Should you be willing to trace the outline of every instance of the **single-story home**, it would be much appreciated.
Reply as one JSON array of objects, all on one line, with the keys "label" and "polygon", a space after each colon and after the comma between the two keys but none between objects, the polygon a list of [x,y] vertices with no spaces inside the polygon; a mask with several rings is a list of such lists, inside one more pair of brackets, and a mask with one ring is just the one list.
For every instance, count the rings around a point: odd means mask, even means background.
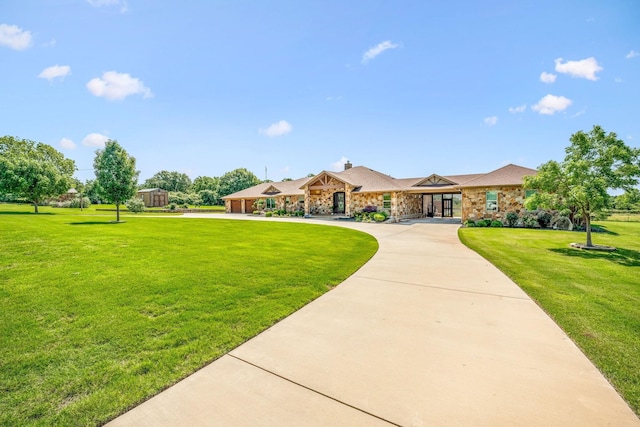
[{"label": "single-story home", "polygon": [[387,211],[394,220],[425,217],[472,219],[488,218],[504,220],[507,212],[524,210],[523,202],[533,191],[523,189],[523,177],[536,174],[537,170],[511,164],[487,173],[444,176],[433,174],[426,177],[398,179],[363,166],[353,167],[349,161],[342,172],[323,171],[314,176],[291,181],[263,183],[223,197],[226,213],[250,213],[259,208],[270,210],[302,211],[307,215],[335,215],[351,217],[358,212],[375,209]]},{"label": "single-story home", "polygon": [[163,207],[169,205],[168,198],[168,191],[158,188],[152,188],[150,189],[142,189],[137,191],[137,196],[143,200],[145,207]]}]

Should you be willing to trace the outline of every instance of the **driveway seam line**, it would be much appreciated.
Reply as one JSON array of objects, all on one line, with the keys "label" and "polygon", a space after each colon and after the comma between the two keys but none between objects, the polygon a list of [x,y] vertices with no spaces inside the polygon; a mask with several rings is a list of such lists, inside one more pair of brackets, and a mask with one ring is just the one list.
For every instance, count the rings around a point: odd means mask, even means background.
[{"label": "driveway seam line", "polygon": [[532,299],[525,297],[520,297],[489,293],[458,289],[455,289],[432,285],[426,285],[392,280],[386,279],[382,279],[371,277],[358,275],[354,275],[354,277],[376,281],[381,282],[386,282],[418,287],[438,289],[443,290],[455,292],[467,293],[480,295],[514,299],[522,300],[527,301]]},{"label": "driveway seam line", "polygon": [[334,401],[338,403],[370,416],[397,427],[403,427],[402,425],[391,421],[345,402],[331,396],[309,387],[285,377],[272,371],[234,355],[228,352],[227,355],[236,359],[237,360],[247,364],[263,371],[286,381],[290,383],[308,390],[312,392]]}]

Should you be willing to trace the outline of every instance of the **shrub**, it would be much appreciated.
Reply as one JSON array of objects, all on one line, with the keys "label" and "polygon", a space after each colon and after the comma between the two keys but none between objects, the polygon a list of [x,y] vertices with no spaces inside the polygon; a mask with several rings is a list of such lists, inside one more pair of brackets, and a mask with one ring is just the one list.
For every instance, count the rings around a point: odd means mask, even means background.
[{"label": "shrub", "polygon": [[555,227],[559,230],[570,230],[572,225],[571,220],[567,217],[561,216],[556,220]]},{"label": "shrub", "polygon": [[519,218],[517,213],[515,212],[508,212],[506,215],[506,220],[508,227],[516,227],[517,223]]},{"label": "shrub", "polygon": [[69,207],[74,208],[78,208],[82,207],[83,208],[87,208],[91,206],[91,202],[89,198],[88,197],[84,197],[80,198],[81,197],[77,197],[71,200],[70,199]]},{"label": "shrub", "polygon": [[304,215],[304,211],[298,211],[294,212],[294,214],[296,217],[303,217]]},{"label": "shrub", "polygon": [[269,211],[267,212],[265,212],[265,216],[267,217],[271,217],[273,216],[273,212]]},{"label": "shrub", "polygon": [[260,215],[260,211],[256,210],[254,210],[253,213],[253,215]]},{"label": "shrub", "polygon": [[464,224],[467,227],[475,227],[476,225],[475,221],[473,220],[466,220]]},{"label": "shrub", "polygon": [[490,224],[490,227],[499,228],[503,227],[503,223],[501,221],[497,220],[492,220]]},{"label": "shrub", "polygon": [[128,211],[135,213],[143,212],[145,210],[145,206],[143,200],[137,197],[135,197],[130,199],[125,202],[125,205]]},{"label": "shrub", "polygon": [[572,213],[570,209],[567,208],[560,210],[558,213],[559,216],[562,217],[570,218],[571,214]]},{"label": "shrub", "polygon": [[386,216],[380,213],[375,213],[373,216],[374,221],[377,222],[382,222],[386,220]]},{"label": "shrub", "polygon": [[547,228],[551,224],[552,216],[549,212],[541,210],[537,212],[537,218],[536,218],[538,223],[541,228]]},{"label": "shrub", "polygon": [[170,203],[169,206],[168,206],[170,210],[176,210],[177,206],[176,203]]},{"label": "shrub", "polygon": [[527,211],[523,215],[521,219],[522,223],[523,226],[527,228],[534,228],[539,227],[539,224],[537,219],[537,215],[535,212],[531,212]]}]

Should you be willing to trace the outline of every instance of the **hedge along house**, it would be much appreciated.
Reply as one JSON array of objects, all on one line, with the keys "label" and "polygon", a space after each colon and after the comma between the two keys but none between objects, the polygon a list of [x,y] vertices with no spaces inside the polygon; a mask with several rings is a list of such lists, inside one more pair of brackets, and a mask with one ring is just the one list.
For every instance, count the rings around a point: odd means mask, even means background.
[{"label": "hedge along house", "polygon": [[522,187],[523,176],[536,174],[535,170],[514,165],[509,165],[488,173],[446,176],[434,174],[427,177],[399,179],[362,166],[354,167],[348,162],[342,172],[323,171],[314,177],[276,183],[264,183],[224,197],[227,213],[247,213],[255,210],[255,200],[264,200],[264,208],[303,212],[308,215],[334,215],[350,217],[364,210],[386,210],[394,220],[423,217],[473,219],[485,218],[504,219],[507,211],[522,211],[526,194]]}]

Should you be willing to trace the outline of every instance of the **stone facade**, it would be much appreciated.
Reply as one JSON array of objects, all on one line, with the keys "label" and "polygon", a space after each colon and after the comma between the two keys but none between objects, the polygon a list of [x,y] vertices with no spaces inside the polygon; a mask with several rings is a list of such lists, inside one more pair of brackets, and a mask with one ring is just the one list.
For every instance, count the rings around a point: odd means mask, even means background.
[{"label": "stone facade", "polygon": [[[506,213],[512,211],[518,213],[524,209],[523,205],[525,197],[525,190],[520,186],[509,186],[507,187],[490,187],[464,188],[462,194],[462,220],[463,222],[469,219],[475,220],[485,218],[490,219],[505,220]],[[489,190],[497,192],[497,211],[486,211],[486,194]]]},{"label": "stone facade", "polygon": [[423,198],[422,194],[400,192],[396,198],[397,202],[396,201],[397,208],[395,216],[399,219],[412,218],[417,218],[423,216]]}]

